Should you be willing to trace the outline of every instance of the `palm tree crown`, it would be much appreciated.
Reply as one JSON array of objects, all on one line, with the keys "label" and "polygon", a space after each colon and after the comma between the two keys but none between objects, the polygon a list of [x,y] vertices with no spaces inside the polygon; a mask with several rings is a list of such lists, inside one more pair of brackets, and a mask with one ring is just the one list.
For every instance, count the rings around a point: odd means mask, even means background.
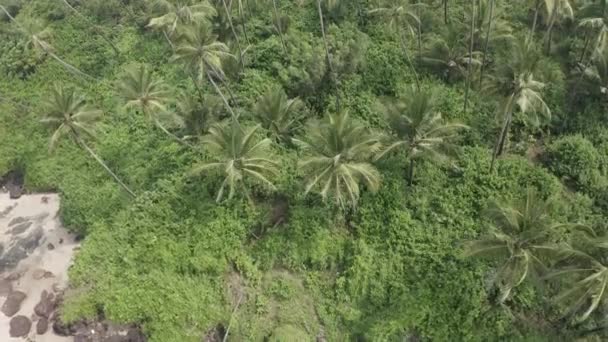
[{"label": "palm tree crown", "polygon": [[124,99],[126,108],[135,107],[141,109],[150,120],[158,111],[162,112],[166,111],[166,104],[169,99],[169,92],[166,84],[160,79],[156,79],[153,73],[147,66],[143,65],[132,65],[126,68],[124,73],[118,84],[120,91],[120,96]]},{"label": "palm tree crown", "polygon": [[380,175],[376,168],[369,162],[380,149],[378,138],[361,125],[350,119],[349,114],[345,112],[331,115],[327,120],[320,122],[315,122],[310,125],[305,138],[293,140],[302,147],[307,155],[298,165],[305,171],[307,176],[306,194],[316,188],[325,200],[331,196],[340,207],[355,206],[360,196],[360,183],[364,183],[371,191],[377,191],[380,184]]},{"label": "palm tree crown", "polygon": [[304,106],[303,102],[297,98],[293,99],[288,99],[286,93],[279,87],[271,88],[260,97],[254,108],[254,114],[261,123],[263,128],[270,132],[274,139],[286,141],[295,131],[300,123],[301,119],[302,110]]},{"label": "palm tree crown", "polygon": [[557,228],[564,225],[554,223],[550,215],[553,204],[553,200],[543,200],[535,190],[529,189],[524,197],[510,202],[492,202],[485,213],[491,224],[487,235],[479,240],[468,241],[465,246],[465,255],[487,257],[498,262],[500,266],[496,269],[496,274],[493,282],[499,290],[498,302],[502,303],[508,298],[513,288],[517,287],[530,275],[539,276],[547,270],[543,258],[547,253],[554,253],[557,249],[552,242],[552,238]]},{"label": "palm tree crown", "polygon": [[224,179],[217,194],[216,201],[221,201],[224,197],[227,187],[228,189],[228,199],[232,199],[238,187],[242,188],[247,196],[251,200],[248,189],[250,180],[264,184],[274,190],[274,184],[267,178],[277,176],[277,163],[271,156],[271,140],[267,138],[262,140],[256,139],[256,134],[260,127],[259,125],[245,130],[234,116],[228,123],[217,123],[211,126],[209,133],[200,140],[214,156],[215,161],[203,163],[192,169],[191,174],[198,174],[209,170],[218,171],[224,174]]},{"label": "palm tree crown", "polygon": [[154,28],[159,28],[167,30],[169,36],[172,36],[179,24],[189,24],[193,22],[206,21],[217,14],[216,8],[207,1],[182,0],[175,1],[163,0],[155,0],[153,3],[153,8],[163,15],[152,18],[147,26]]}]

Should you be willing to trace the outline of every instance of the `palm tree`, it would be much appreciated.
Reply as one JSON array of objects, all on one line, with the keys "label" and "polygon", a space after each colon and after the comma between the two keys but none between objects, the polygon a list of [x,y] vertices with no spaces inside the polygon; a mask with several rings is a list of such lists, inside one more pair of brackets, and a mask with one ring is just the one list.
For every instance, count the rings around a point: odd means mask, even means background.
[{"label": "palm tree", "polygon": [[598,49],[592,54],[590,66],[581,66],[580,76],[578,77],[577,86],[579,81],[584,81],[591,94],[596,95],[601,98],[602,98],[604,103],[608,103],[608,50],[602,50]]},{"label": "palm tree", "polygon": [[467,128],[467,126],[456,123],[445,123],[441,113],[435,110],[436,94],[428,91],[411,88],[400,100],[387,101],[384,106],[389,125],[394,134],[391,141],[377,158],[381,158],[396,149],[403,149],[409,162],[408,181],[411,186],[413,181],[415,161],[421,159],[427,159],[442,163],[450,159],[450,155],[455,151],[456,147],[452,142],[458,130]]},{"label": "palm tree", "polygon": [[490,221],[488,233],[480,239],[467,241],[464,247],[464,255],[468,257],[472,256],[485,257],[496,262],[500,265],[497,269],[493,282],[499,291],[498,302],[503,304],[510,295],[513,289],[521,284],[530,276],[542,276],[547,270],[544,259],[560,251],[553,240],[557,230],[566,225],[553,222],[550,214],[554,203],[552,199],[544,200],[534,189],[528,189],[524,197],[513,201],[492,201],[483,215]]},{"label": "palm tree", "polygon": [[222,101],[218,96],[211,94],[204,94],[202,102],[186,92],[181,92],[178,98],[177,105],[177,113],[181,118],[184,123],[185,133],[184,140],[196,138],[202,134],[207,132],[211,124],[217,121],[225,114],[227,114]]},{"label": "palm tree", "polygon": [[93,23],[90,19],[82,14],[71,5],[68,0],[62,0],[65,5],[69,8],[78,16],[86,21],[90,26],[93,30],[95,32],[99,34],[101,38],[105,40],[111,47],[114,51],[117,57],[120,55],[120,52],[116,46],[106,35],[102,33],[101,28]]},{"label": "palm tree", "polygon": [[257,181],[275,190],[274,184],[269,180],[278,175],[278,164],[271,154],[271,140],[267,138],[257,141],[256,134],[261,125],[245,130],[234,116],[226,123],[216,123],[210,128],[209,133],[201,139],[202,144],[206,146],[214,156],[214,161],[202,163],[192,169],[191,175],[196,175],[208,171],[220,172],[225,176],[216,198],[217,203],[222,200],[228,187],[228,199],[232,199],[238,188],[241,188],[251,203],[253,202],[248,190],[250,182]]},{"label": "palm tree", "polygon": [[581,19],[578,24],[578,27],[582,28],[585,33],[584,44],[579,63],[583,63],[587,51],[591,42],[593,33],[596,33],[595,42],[591,48],[592,51],[605,50],[608,44],[608,0],[602,0],[600,1],[587,3],[579,11]]},{"label": "palm tree", "polygon": [[580,229],[580,234],[575,234],[573,241],[575,247],[568,245],[561,249],[562,259],[560,263],[563,267],[547,275],[547,279],[558,278],[566,278],[572,281],[569,286],[555,297],[554,302],[565,303],[567,307],[565,316],[576,317],[575,321],[579,323],[584,321],[606,300],[608,293],[608,267],[606,251],[608,236],[597,236],[591,228],[583,227],[587,229]]},{"label": "palm tree", "polygon": [[[316,0],[317,4],[318,16],[319,14],[320,27],[325,50],[327,63],[330,75],[331,78],[336,91],[336,109],[340,112],[340,97],[337,76],[333,67],[333,66],[330,54],[329,45],[326,35],[322,5],[322,0]],[[332,7],[336,6],[340,0],[324,0],[328,1],[328,5]]]},{"label": "palm tree", "polygon": [[498,61],[495,71],[488,79],[486,90],[502,98],[500,112],[503,122],[493,154],[490,170],[492,171],[497,157],[503,153],[515,109],[517,109],[526,116],[526,120],[537,127],[542,121],[551,118],[551,112],[547,105],[544,101],[541,92],[545,85],[534,77],[539,68],[540,56],[533,43],[527,40],[517,41],[511,47],[509,55]]},{"label": "palm tree", "polygon": [[149,22],[147,26],[156,29],[161,29],[168,43],[173,47],[171,39],[177,28],[178,24],[190,24],[194,22],[204,21],[208,21],[210,17],[217,15],[216,9],[206,0],[201,1],[187,0],[181,0],[177,1],[169,0],[155,0],[152,5],[154,9],[163,14],[159,16],[152,18]]},{"label": "palm tree", "polygon": [[287,54],[287,52],[285,40],[283,35],[282,26],[278,9],[277,0],[272,0],[273,10],[274,16],[275,26],[279,35],[283,50],[284,53]]},{"label": "palm tree", "polygon": [[470,87],[471,87],[472,72],[472,68],[473,64],[472,61],[474,40],[475,24],[475,20],[476,8],[475,1],[471,1],[471,14],[470,12],[471,17],[470,24],[470,39],[468,55],[467,68],[466,83],[464,103],[464,108],[463,110],[466,114],[468,104]]},{"label": "palm tree", "polygon": [[422,63],[439,73],[446,81],[450,82],[457,78],[461,78],[467,75],[467,69],[469,65],[482,65],[477,57],[481,53],[477,51],[468,52],[467,49],[466,39],[459,28],[457,27],[457,23],[450,23],[441,33],[441,35],[431,41],[430,45],[423,54],[421,60]]},{"label": "palm tree", "polygon": [[229,52],[229,48],[223,43],[217,41],[217,36],[213,34],[208,24],[204,23],[199,23],[182,27],[172,60],[183,63],[189,69],[193,82],[201,97],[203,92],[200,88],[200,84],[205,77],[207,78],[223,101],[228,111],[234,116],[235,115],[227,100],[214,80],[214,77],[223,78],[224,76],[222,61],[224,58],[233,57]]},{"label": "palm tree", "polygon": [[88,75],[69,63],[65,61],[55,54],[53,47],[48,41],[52,36],[52,31],[43,21],[36,19],[30,19],[20,24],[4,7],[0,5],[0,8],[6,15],[17,27],[21,33],[27,37],[25,45],[28,49],[32,49],[49,56],[54,59],[68,70],[80,76],[84,76],[85,78],[95,80],[93,76]]},{"label": "palm tree", "polygon": [[413,9],[414,5],[405,0],[400,1],[392,1],[385,5],[376,8],[369,11],[372,14],[376,14],[387,20],[388,27],[398,35],[400,40],[403,53],[406,60],[410,67],[415,78],[416,85],[419,89],[419,78],[408,52],[406,38],[406,34],[408,33],[412,36],[416,36],[415,29],[420,24],[420,20]]},{"label": "palm tree", "polygon": [[225,0],[221,0],[225,13],[227,19],[233,36],[235,40],[237,47],[238,48],[241,62],[241,68],[244,69],[243,55],[243,50],[241,46],[239,38],[234,27],[230,10],[227,5]]},{"label": "palm tree", "polygon": [[180,138],[169,132],[162,121],[173,121],[173,123],[178,123],[179,119],[176,115],[169,113],[166,108],[166,104],[169,99],[169,92],[165,83],[161,80],[155,78],[152,72],[147,66],[142,64],[128,66],[118,84],[120,92],[120,96],[124,99],[126,108],[134,107],[140,109],[148,121],[152,123],[173,139],[182,144],[184,143]]},{"label": "palm tree", "polygon": [[547,10],[549,14],[549,25],[547,29],[546,38],[546,42],[547,46],[546,50],[549,54],[551,49],[552,37],[553,29],[556,23],[564,19],[573,19],[573,10],[572,6],[568,0],[552,0],[547,2]]},{"label": "palm tree", "polygon": [[262,127],[270,132],[273,138],[277,141],[289,141],[291,137],[298,127],[302,119],[302,112],[304,105],[299,98],[289,99],[281,87],[274,87],[267,90],[258,100],[253,110],[254,114],[261,123]]},{"label": "palm tree", "polygon": [[380,174],[370,162],[381,147],[377,137],[360,124],[350,119],[347,112],[331,115],[324,121],[317,121],[310,124],[306,133],[303,138],[293,140],[304,150],[306,157],[299,163],[299,167],[306,174],[306,195],[315,188],[325,201],[332,196],[336,204],[342,208],[355,207],[360,196],[360,183],[364,184],[373,192],[377,191],[380,185]]},{"label": "palm tree", "polygon": [[51,137],[49,145],[49,151],[53,151],[63,136],[70,136],[79,146],[87,151],[113,178],[130,196],[135,197],[134,192],[127,186],[120,179],[90,147],[83,141],[83,136],[87,136],[94,137],[95,124],[101,119],[102,111],[88,108],[84,98],[78,95],[73,91],[58,86],[53,89],[50,97],[46,98],[44,118],[41,121],[51,127],[54,131]]}]

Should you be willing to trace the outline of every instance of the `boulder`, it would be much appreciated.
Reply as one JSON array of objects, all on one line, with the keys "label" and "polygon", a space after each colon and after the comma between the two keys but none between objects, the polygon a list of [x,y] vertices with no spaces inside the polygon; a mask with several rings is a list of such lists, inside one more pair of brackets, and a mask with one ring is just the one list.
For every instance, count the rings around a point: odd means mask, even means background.
[{"label": "boulder", "polygon": [[10,294],[12,290],[12,282],[8,280],[4,279],[0,279],[0,296],[8,296],[8,294]]},{"label": "boulder", "polygon": [[54,299],[55,299],[53,294],[49,294],[46,290],[42,290],[41,297],[39,303],[34,307],[34,311],[37,316],[43,317],[48,319],[53,311],[55,310],[55,303]]},{"label": "boulder", "polygon": [[17,218],[13,218],[9,223],[8,226],[11,227],[17,224],[20,224],[28,221],[28,219],[24,217],[15,217]]},{"label": "boulder", "polygon": [[30,221],[31,222],[24,222],[17,225],[8,232],[9,234],[14,235],[18,235],[23,233],[34,223]]},{"label": "boulder", "polygon": [[20,291],[12,291],[8,296],[0,310],[8,317],[15,315],[21,308],[21,304],[26,297],[26,294]]},{"label": "boulder", "polygon": [[48,329],[48,320],[45,318],[43,317],[39,319],[36,325],[36,333],[40,335],[42,335],[46,333]]},{"label": "boulder", "polygon": [[39,246],[44,234],[42,227],[37,227],[26,236],[17,240],[10,249],[7,250],[0,258],[0,272],[3,272],[16,266],[21,260],[25,258]]},{"label": "boulder", "polygon": [[13,317],[10,321],[10,328],[9,333],[11,337],[23,337],[27,335],[30,331],[32,323],[30,319],[25,316],[20,315]]}]

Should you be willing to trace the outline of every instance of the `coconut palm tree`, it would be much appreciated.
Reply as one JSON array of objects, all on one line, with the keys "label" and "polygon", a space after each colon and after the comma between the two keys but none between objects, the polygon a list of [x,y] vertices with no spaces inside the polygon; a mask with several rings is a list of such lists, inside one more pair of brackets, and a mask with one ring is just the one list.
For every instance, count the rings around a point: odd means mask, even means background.
[{"label": "coconut palm tree", "polygon": [[370,162],[380,149],[380,144],[377,137],[360,124],[351,119],[347,112],[330,115],[325,121],[315,121],[310,124],[306,133],[301,139],[294,139],[294,142],[304,150],[306,156],[298,163],[299,167],[306,176],[306,194],[314,190],[318,191],[324,200],[332,197],[336,204],[344,209],[356,206],[360,195],[360,183],[365,184],[369,190],[374,192],[378,190],[381,178],[379,172]]},{"label": "coconut palm tree", "polygon": [[32,18],[22,23],[18,22],[4,7],[0,5],[0,8],[6,15],[17,27],[22,34],[28,38],[24,45],[29,49],[32,49],[38,52],[51,57],[71,72],[88,79],[95,80],[94,77],[83,72],[74,66],[60,58],[59,56],[55,54],[53,46],[48,42],[52,37],[52,30],[41,20]]},{"label": "coconut palm tree", "polygon": [[578,323],[585,321],[607,299],[608,293],[608,266],[606,250],[608,246],[608,236],[597,236],[593,230],[587,227],[582,227],[572,239],[574,245],[565,245],[561,250],[562,259],[557,270],[547,275],[548,279],[558,278],[570,280],[568,287],[554,298],[555,302],[566,304],[566,311],[565,316],[573,318]]},{"label": "coconut palm tree", "polygon": [[470,25],[470,40],[469,45],[467,66],[465,91],[464,106],[463,110],[466,114],[468,105],[470,86],[471,88],[472,72],[472,68],[473,64],[472,61],[474,41],[475,23],[476,9],[477,11],[476,2],[471,0],[471,9],[470,16],[471,14]]},{"label": "coconut palm tree", "polygon": [[419,90],[412,88],[399,100],[392,100],[384,102],[384,109],[390,127],[393,133],[391,140],[376,158],[381,158],[396,149],[402,149],[405,153],[409,162],[408,179],[409,185],[413,183],[414,169],[416,160],[428,159],[440,163],[444,163],[449,160],[456,148],[452,140],[456,137],[458,130],[464,129],[468,126],[456,123],[448,123],[442,118],[442,114],[436,110],[434,105],[437,100],[436,94],[426,90]]},{"label": "coconut palm tree", "polygon": [[[608,0],[600,0],[585,4],[578,12],[581,19],[578,24],[578,27],[584,30],[584,44],[579,63],[583,63],[589,47],[591,47],[591,51],[606,50],[608,46]],[[593,39],[596,42],[590,46]],[[595,39],[592,37],[595,33]]]},{"label": "coconut palm tree", "polygon": [[377,15],[386,20],[388,27],[396,33],[399,37],[404,57],[409,65],[415,78],[416,86],[419,87],[419,78],[408,52],[406,37],[408,33],[414,38],[416,35],[416,30],[420,23],[420,20],[415,11],[414,7],[415,5],[405,0],[400,1],[392,1],[380,4],[379,6],[369,11],[369,13]]},{"label": "coconut palm tree", "polygon": [[553,30],[556,23],[560,22],[566,19],[572,19],[574,15],[573,9],[571,4],[569,0],[551,0],[546,2],[547,6],[547,10],[549,21],[546,36],[546,42],[547,46],[546,50],[548,54],[551,50],[552,36]]},{"label": "coconut palm tree", "polygon": [[258,100],[253,109],[254,114],[261,123],[262,127],[270,132],[271,136],[277,141],[288,141],[299,126],[302,120],[302,116],[304,107],[304,103],[299,98],[289,99],[281,87],[274,87],[268,89]]},{"label": "coconut palm tree", "polygon": [[458,23],[451,23],[442,30],[441,35],[432,39],[427,49],[422,55],[421,62],[425,65],[433,70],[449,82],[465,77],[467,74],[467,69],[469,65],[476,66],[482,65],[479,59],[480,51],[475,51],[469,52],[467,48],[466,38],[461,29],[457,27]]},{"label": "coconut palm tree", "polygon": [[84,141],[84,136],[95,137],[94,129],[96,124],[101,119],[103,112],[99,110],[91,109],[87,106],[84,98],[73,91],[59,86],[56,86],[46,100],[44,117],[41,121],[46,124],[54,130],[49,143],[49,151],[53,151],[61,139],[66,136],[70,137],[82,148],[87,151],[126,192],[133,197],[135,197],[134,193],[106,164]]},{"label": "coconut palm tree", "polygon": [[64,4],[78,16],[86,21],[89,26],[90,24],[90,26],[95,33],[99,34],[99,36],[107,42],[115,52],[116,56],[120,56],[120,52],[116,46],[106,35],[102,33],[102,28],[96,25],[87,17],[82,14],[75,8],[70,4],[68,0],[62,0]]},{"label": "coconut palm tree", "polygon": [[174,61],[182,63],[189,69],[192,80],[200,95],[203,91],[200,89],[203,78],[207,78],[223,101],[228,111],[235,117],[234,113],[226,98],[216,83],[214,78],[222,79],[224,75],[222,60],[234,56],[229,53],[229,48],[223,43],[217,41],[217,36],[213,34],[209,25],[203,22],[185,26],[180,29],[178,41],[172,59]]},{"label": "coconut palm tree", "polygon": [[[243,61],[243,57],[244,55],[243,50],[241,46],[240,41],[233,24],[231,12],[226,2],[226,0],[221,0],[227,20],[236,44],[241,58],[240,60]],[[244,62],[241,62],[241,67],[243,70],[244,66]]]},{"label": "coconut palm tree", "polygon": [[540,56],[534,44],[526,39],[514,42],[509,54],[497,62],[493,75],[489,75],[485,90],[502,98],[499,110],[503,122],[493,154],[490,170],[494,168],[496,158],[503,153],[513,116],[513,112],[517,109],[525,116],[527,122],[537,126],[551,117],[551,111],[543,99],[542,90],[545,85],[534,77],[539,68]]},{"label": "coconut palm tree", "polygon": [[206,0],[201,1],[197,0],[155,0],[152,4],[152,8],[161,15],[150,20],[147,26],[152,28],[161,30],[169,44],[173,47],[171,38],[176,31],[178,24],[190,24],[194,22],[207,21],[212,17],[217,15],[216,9]]},{"label": "coconut palm tree", "polygon": [[477,24],[476,44],[482,49],[482,60],[480,70],[479,86],[481,87],[483,83],[484,73],[486,70],[487,63],[490,52],[490,46],[494,47],[502,43],[508,42],[513,39],[511,28],[506,20],[502,19],[503,14],[500,7],[498,7],[495,0],[480,0],[479,2]]},{"label": "coconut palm tree", "polygon": [[277,0],[272,0],[273,10],[275,25],[276,28],[279,35],[283,50],[284,53],[287,54],[286,44],[284,38],[282,26],[278,8]]},{"label": "coconut palm tree", "polygon": [[165,83],[160,79],[156,79],[151,71],[147,66],[143,65],[131,65],[126,68],[118,84],[120,95],[125,100],[125,108],[139,108],[148,121],[152,123],[173,139],[180,143],[185,143],[179,138],[167,130],[163,122],[181,123],[176,115],[167,111],[166,104],[169,100],[169,92]]},{"label": "coconut palm tree", "polygon": [[534,189],[528,189],[525,196],[514,201],[492,201],[483,215],[491,222],[487,234],[479,239],[465,242],[464,255],[468,257],[474,256],[488,258],[498,264],[493,282],[499,291],[498,302],[503,303],[508,299],[513,290],[531,276],[538,277],[545,274],[548,270],[546,263],[547,258],[558,254],[560,249],[554,242],[557,231],[566,224],[555,223],[551,216],[551,211],[554,203],[552,199],[544,200]]},{"label": "coconut palm tree", "polygon": [[602,99],[604,103],[608,103],[608,50],[597,49],[592,55],[590,66],[584,66],[580,63],[581,70],[578,77],[577,84],[581,81],[585,84],[587,89],[589,89],[591,94],[597,96]]},{"label": "coconut palm tree", "polygon": [[208,134],[201,139],[202,144],[206,146],[213,155],[213,161],[201,163],[191,170],[190,174],[195,175],[205,172],[213,171],[222,173],[224,177],[216,198],[217,203],[225,197],[226,188],[228,191],[228,199],[232,199],[238,189],[242,189],[248,199],[253,203],[248,188],[255,182],[263,184],[272,189],[276,189],[270,180],[278,174],[278,164],[271,154],[271,140],[267,138],[260,140],[255,138],[260,125],[245,130],[234,116],[228,122],[213,124]]},{"label": "coconut palm tree", "polygon": [[184,123],[185,133],[184,139],[193,139],[198,137],[202,134],[207,133],[210,126],[214,123],[219,120],[225,115],[229,115],[226,110],[220,97],[213,94],[203,94],[203,101],[192,96],[187,92],[181,92],[177,101],[177,113],[181,118]]}]

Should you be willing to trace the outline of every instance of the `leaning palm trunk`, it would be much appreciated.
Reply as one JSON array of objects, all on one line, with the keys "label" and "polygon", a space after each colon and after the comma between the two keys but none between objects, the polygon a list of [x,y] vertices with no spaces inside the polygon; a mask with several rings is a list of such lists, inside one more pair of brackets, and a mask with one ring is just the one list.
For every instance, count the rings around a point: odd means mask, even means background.
[{"label": "leaning palm trunk", "polygon": [[72,130],[73,135],[78,145],[79,145],[87,151],[105,170],[109,174],[110,174],[115,181],[131,196],[134,198],[136,197],[135,193],[125,184],[121,180],[105,163],[85,142],[81,139],[78,133],[74,130]]},{"label": "leaning palm trunk", "polygon": [[493,18],[494,0],[490,0],[489,7],[489,15],[486,35],[484,45],[484,49],[482,59],[482,63],[480,67],[480,76],[479,83],[480,87],[481,87],[483,80],[483,76],[485,69],[485,65],[488,51],[490,35],[492,26]]},{"label": "leaning palm trunk", "polygon": [[534,13],[533,24],[529,35],[529,39],[531,39],[535,32],[538,20],[541,3],[541,0],[537,0],[535,4],[535,11]]},{"label": "leaning palm trunk", "polygon": [[248,38],[244,15],[242,5],[239,1],[238,8],[239,17],[241,22],[241,28],[242,26],[244,36],[247,43],[248,44],[250,44],[249,38]]},{"label": "leaning palm trunk", "polygon": [[550,54],[551,50],[553,30],[557,19],[557,4],[555,4],[551,15],[550,22],[547,32],[547,36],[546,41],[547,39],[546,52],[548,54]]},{"label": "leaning palm trunk", "polygon": [[336,92],[336,108],[339,113],[340,111],[340,97],[338,85],[336,76],[333,67],[329,50],[329,46],[325,32],[324,20],[322,11],[321,0],[317,0],[317,7],[319,16],[320,24],[326,55],[330,76],[334,85]]},{"label": "leaning palm trunk", "polygon": [[408,172],[408,182],[409,186],[412,186],[413,184],[414,173],[415,163],[414,159],[410,159],[409,167]]},{"label": "leaning palm trunk", "polygon": [[93,28],[93,30],[97,32],[112,48],[117,56],[121,55],[120,54],[119,50],[111,40],[99,31],[96,31],[99,29],[98,26],[94,25],[90,20],[78,11],[66,0],[62,0],[72,11],[89,23]]},{"label": "leaning palm trunk", "polygon": [[444,18],[444,22],[447,26],[448,22],[448,0],[443,0],[443,4]]},{"label": "leaning palm trunk", "polygon": [[277,4],[277,0],[273,0],[273,8],[275,19],[275,23],[280,39],[284,53],[287,55],[286,45],[284,39],[278,12]]},{"label": "leaning palm trunk", "polygon": [[591,38],[590,36],[591,36],[588,30],[586,30],[584,44],[583,48],[581,52],[581,55],[579,59],[579,63],[583,63]]},{"label": "leaning palm trunk", "polygon": [[465,94],[464,105],[464,112],[467,112],[469,96],[470,89],[471,85],[472,71],[472,62],[473,56],[472,58],[474,40],[475,16],[475,1],[472,1],[471,23],[470,28],[470,39],[469,52],[467,70],[467,74]]},{"label": "leaning palm trunk", "polygon": [[240,41],[237,34],[233,24],[230,11],[226,3],[226,0],[222,0],[223,5],[229,24],[232,33],[235,39],[240,56],[239,60],[241,65],[241,69],[244,69],[244,63],[243,59],[244,59],[243,51],[240,44]]},{"label": "leaning palm trunk", "polygon": [[496,160],[504,151],[504,149],[506,142],[509,130],[512,120],[512,107],[513,95],[511,95],[505,107],[505,116],[502,128],[498,137],[497,142],[494,148],[490,169],[490,172],[493,172]]},{"label": "leaning palm trunk", "polygon": [[418,75],[414,65],[407,51],[407,44],[404,37],[405,33],[403,33],[401,29],[397,34],[400,36],[400,41],[402,46],[402,50],[405,58],[409,65],[411,70],[414,75],[417,89],[419,90],[420,88],[420,83]]},{"label": "leaning palm trunk", "polygon": [[208,79],[218,94],[221,98],[224,104],[228,110],[231,114],[233,118],[237,118],[233,110],[229,104],[226,98],[216,83],[213,79],[212,75],[208,72],[206,73],[208,78]]}]

